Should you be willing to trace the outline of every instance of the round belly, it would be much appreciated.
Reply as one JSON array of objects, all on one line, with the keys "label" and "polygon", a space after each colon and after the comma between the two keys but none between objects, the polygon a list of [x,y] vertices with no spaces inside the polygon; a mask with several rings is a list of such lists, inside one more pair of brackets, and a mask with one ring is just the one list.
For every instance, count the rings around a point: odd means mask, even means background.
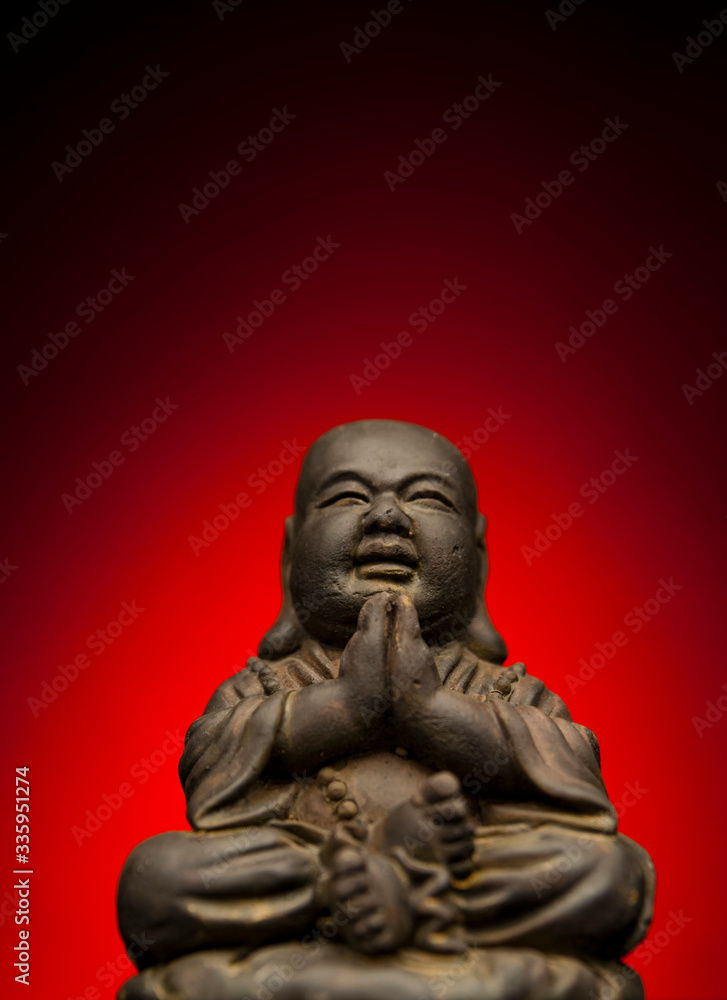
[{"label": "round belly", "polygon": [[388,752],[378,752],[344,759],[322,769],[315,784],[304,786],[294,805],[292,818],[326,828],[331,828],[342,820],[359,818],[371,823],[381,819],[417,791],[431,770],[417,762]]}]

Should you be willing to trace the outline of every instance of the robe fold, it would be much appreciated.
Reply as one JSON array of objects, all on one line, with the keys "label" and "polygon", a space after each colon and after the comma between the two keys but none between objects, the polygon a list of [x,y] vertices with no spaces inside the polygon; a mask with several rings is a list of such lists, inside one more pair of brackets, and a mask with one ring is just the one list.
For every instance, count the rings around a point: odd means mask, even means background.
[{"label": "robe fold", "polygon": [[[472,951],[500,992],[487,992],[479,972],[461,998],[576,1000],[583,996],[641,998],[639,976],[615,961],[638,943],[649,925],[654,895],[654,870],[646,852],[621,834],[601,777],[598,744],[590,730],[573,722],[565,704],[519,664],[506,668],[484,661],[456,641],[435,656],[442,686],[479,701],[488,758],[460,779],[476,818],[474,873],[446,890],[446,905],[456,918],[436,934]],[[179,769],[192,831],[163,834],[139,845],[128,858],[119,885],[119,923],[126,942],[152,941],[136,963],[144,971],[121,990],[123,1000],[166,1000],[179,997],[245,999],[277,947],[308,949],[321,920],[331,920],[320,888],[327,875],[319,850],[339,820],[317,774],[284,775],[274,758],[277,735],[290,693],[337,676],[338,663],[311,639],[295,654],[271,663],[256,658],[217,689],[202,716],[190,726]],[[363,819],[375,822],[399,803],[390,798],[409,786],[411,795],[431,771],[398,746],[396,752],[358,755],[320,765],[333,768]],[[309,975],[324,984],[337,971],[341,946],[321,941],[322,952],[283,991],[293,1000],[304,997]],[[362,975],[387,977],[408,996],[402,977],[408,961],[404,952],[364,961]],[[436,968],[447,968],[443,958],[429,955],[427,938],[416,938],[427,974],[410,969],[413,998],[428,997]],[[374,984],[365,996],[382,995]]]},{"label": "robe fold", "polygon": [[[514,679],[506,696],[495,686],[506,670],[482,660],[456,642],[439,656],[437,664],[443,686],[477,699],[482,705],[482,724],[494,749],[491,761],[483,760],[481,770],[462,776],[465,791],[477,799],[483,825],[517,821],[558,822],[572,827],[610,833],[616,830],[616,817],[601,779],[596,737],[584,727],[573,723],[565,704],[519,664],[507,671]],[[203,714],[189,729],[179,771],[188,804],[188,820],[194,829],[215,830],[296,817],[296,800],[315,775],[286,780],[264,774],[271,757],[287,693],[337,675],[337,664],[328,659],[318,644],[307,639],[299,654],[271,664],[253,658],[249,666],[219,686]]]}]

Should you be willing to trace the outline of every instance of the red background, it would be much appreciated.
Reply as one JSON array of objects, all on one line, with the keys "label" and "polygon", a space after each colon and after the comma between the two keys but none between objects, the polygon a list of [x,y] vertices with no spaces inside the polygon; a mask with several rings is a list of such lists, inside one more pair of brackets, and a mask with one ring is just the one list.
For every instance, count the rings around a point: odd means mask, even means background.
[{"label": "red background", "polygon": [[[141,838],[185,824],[183,799],[165,732],[183,734],[218,684],[243,664],[278,611],[280,543],[300,458],[257,495],[248,478],[277,460],[286,440],[305,447],[332,425],[372,415],[420,422],[461,443],[499,407],[510,416],[471,456],[490,533],[488,605],[512,655],[564,697],[575,718],[598,733],[610,797],[623,805],[622,830],[649,849],[660,876],[652,943],[634,957],[652,999],[723,997],[724,799],[720,786],[727,722],[695,728],[726,683],[722,624],[726,502],[723,437],[727,377],[688,403],[682,389],[727,346],[724,330],[724,205],[716,183],[727,178],[720,124],[727,35],[679,72],[672,58],[717,10],[641,13],[589,0],[552,29],[539,4],[405,4],[386,29],[347,64],[339,46],[370,18],[370,5],[243,4],[219,17],[211,3],[97,6],[73,0],[16,53],[3,38],[12,103],[1,264],[6,279],[2,393],[8,408],[2,557],[15,567],[2,585],[7,663],[4,722],[6,815],[0,826],[2,900],[13,884],[12,769],[28,765],[32,781],[32,986],[13,983],[15,928],[4,907],[0,956],[4,995],[110,998],[126,976],[114,913],[114,889],[125,855]],[[221,337],[328,235],[341,246],[232,354]],[[661,244],[673,257],[564,363],[554,347]],[[96,491],[70,514],[60,498],[118,447],[121,434],[151,414],[158,395],[179,407]],[[25,386],[18,370],[106,283],[113,267],[135,276],[126,289]],[[147,63],[170,74],[61,182],[50,167],[145,76]],[[52,702],[34,715],[28,702],[132,599],[145,611]],[[239,175],[186,225],[178,207],[234,156],[243,164]],[[576,180],[519,235],[510,215],[569,166]],[[529,567],[520,549],[575,500],[586,512]],[[243,490],[253,503],[197,557],[188,539]],[[449,136],[392,194],[383,176],[438,126]],[[297,116],[251,164],[235,153],[238,143],[267,125],[275,107]],[[502,83],[456,132],[441,121],[446,110],[473,92],[480,73]],[[467,288],[424,333],[413,330],[407,318],[455,278]],[[629,127],[581,174],[567,160],[617,115]],[[414,336],[399,358],[357,394],[351,379],[404,329]],[[639,459],[592,505],[578,491],[626,448]],[[622,621],[671,577],[682,588],[636,636]],[[630,639],[606,665],[573,691],[567,678],[619,629]],[[73,834],[125,782],[134,793],[79,846]],[[30,2],[5,8],[3,36],[37,10]]]}]

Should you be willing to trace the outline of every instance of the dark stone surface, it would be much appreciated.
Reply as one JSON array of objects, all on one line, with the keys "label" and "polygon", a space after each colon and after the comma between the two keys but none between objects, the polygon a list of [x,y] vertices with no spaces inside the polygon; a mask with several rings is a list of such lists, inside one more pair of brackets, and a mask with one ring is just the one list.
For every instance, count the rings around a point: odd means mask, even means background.
[{"label": "dark stone surface", "polygon": [[485,609],[487,554],[473,477],[462,455],[444,438],[422,427],[391,421],[362,421],[333,429],[311,447],[302,466],[294,513],[286,522],[282,611],[252,661],[215,692],[203,716],[190,727],[180,769],[192,831],[163,834],[139,845],[126,862],[119,886],[119,923],[127,945],[144,941],[138,974],[120,990],[121,1000],[268,1000],[385,1000],[449,997],[455,1000],[560,1000],[643,996],[639,976],[618,960],[643,938],[651,918],[655,876],[648,854],[620,833],[601,777],[597,739],[573,720],[563,702],[520,664],[503,667],[507,652]]}]

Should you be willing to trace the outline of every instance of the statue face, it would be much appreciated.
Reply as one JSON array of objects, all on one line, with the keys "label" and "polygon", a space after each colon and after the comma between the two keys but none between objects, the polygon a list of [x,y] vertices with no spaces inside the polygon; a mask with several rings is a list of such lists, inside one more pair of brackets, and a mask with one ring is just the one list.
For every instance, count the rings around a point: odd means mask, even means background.
[{"label": "statue face", "polygon": [[480,565],[476,534],[476,494],[471,474],[461,454],[449,442],[430,431],[414,425],[385,421],[363,421],[334,429],[316,442],[307,455],[297,493],[297,508],[291,555],[291,593],[308,632],[322,641],[342,646],[354,631],[359,610],[367,598],[378,591],[407,592],[415,604],[425,637],[433,643],[454,619],[460,626],[471,619],[480,582]]}]

